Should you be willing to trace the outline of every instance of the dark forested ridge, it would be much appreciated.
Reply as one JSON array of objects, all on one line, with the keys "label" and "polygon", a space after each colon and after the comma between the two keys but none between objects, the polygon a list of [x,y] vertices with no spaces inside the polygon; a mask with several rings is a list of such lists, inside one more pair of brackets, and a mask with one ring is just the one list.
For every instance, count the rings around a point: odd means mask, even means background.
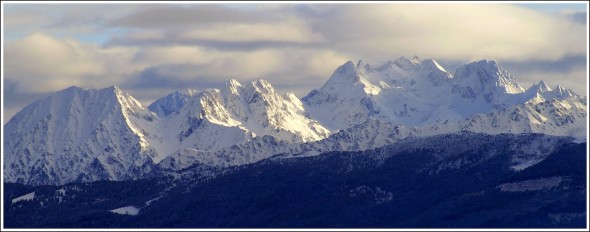
[{"label": "dark forested ridge", "polygon": [[[230,228],[580,228],[586,227],[586,164],[586,143],[562,142],[541,162],[519,171],[513,170],[514,145],[527,137],[497,139],[493,136],[486,136],[488,140],[475,147],[451,152],[461,139],[449,138],[449,144],[426,146],[390,146],[363,152],[331,152],[319,156],[287,159],[277,157],[219,172],[216,178],[200,179],[163,177],[133,181],[111,182],[74,183],[62,186],[28,186],[4,183],[4,223],[7,228]],[[137,215],[118,215],[108,210],[132,205],[140,210]],[[35,191],[35,199],[12,202],[16,198]]]}]

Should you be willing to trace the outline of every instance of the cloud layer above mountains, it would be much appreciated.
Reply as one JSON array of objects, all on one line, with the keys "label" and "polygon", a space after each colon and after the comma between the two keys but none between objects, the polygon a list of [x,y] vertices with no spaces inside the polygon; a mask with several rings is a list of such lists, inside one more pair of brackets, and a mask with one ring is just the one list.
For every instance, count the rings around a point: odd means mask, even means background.
[{"label": "cloud layer above mountains", "polygon": [[118,85],[146,103],[175,89],[218,87],[229,78],[248,81],[260,78],[267,79],[281,91],[290,91],[302,96],[314,88],[320,87],[337,67],[348,60],[362,59],[370,63],[380,63],[404,56],[436,59],[451,72],[460,64],[479,59],[493,59],[515,75],[518,81],[526,87],[542,79],[553,86],[559,83],[581,94],[586,94],[587,68],[587,12],[572,12],[550,13],[530,9],[520,5],[492,4],[223,4],[4,4],[4,82],[5,106],[4,123],[27,103],[22,100],[45,95],[72,85],[88,88],[100,88],[111,85]]}]

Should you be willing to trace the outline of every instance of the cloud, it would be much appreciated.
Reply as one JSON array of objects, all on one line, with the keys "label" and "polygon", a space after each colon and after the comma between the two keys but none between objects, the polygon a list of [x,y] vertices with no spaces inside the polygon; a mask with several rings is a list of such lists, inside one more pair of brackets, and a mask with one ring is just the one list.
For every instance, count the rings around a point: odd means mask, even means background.
[{"label": "cloud", "polygon": [[563,10],[559,12],[559,14],[569,20],[585,25],[587,25],[587,12],[583,11],[575,11],[567,10]]},{"label": "cloud", "polygon": [[105,23],[129,14],[134,11],[141,8],[141,5],[133,4],[118,4],[115,6],[107,4],[10,4],[4,4],[3,25],[5,36],[11,39],[25,37],[30,34],[39,33],[51,35],[60,38],[79,38],[93,36],[100,36],[111,32],[109,28],[104,27]]},{"label": "cloud", "polygon": [[110,26],[130,27],[139,28],[172,28],[185,27],[188,25],[208,25],[216,23],[241,22],[255,23],[272,20],[275,17],[265,12],[259,12],[255,10],[248,10],[246,11],[234,8],[225,7],[221,5],[206,4],[204,5],[155,5],[117,19],[109,23]]},{"label": "cloud", "polygon": [[557,60],[543,60],[537,61],[533,60],[525,61],[506,61],[499,63],[500,66],[508,71],[515,76],[517,81],[524,87],[527,88],[541,80],[543,80],[553,88],[557,85],[561,85],[572,90],[577,93],[583,95],[587,95],[587,87],[586,83],[588,74],[586,70],[587,58],[586,56],[567,56]]},{"label": "cloud", "polygon": [[587,72],[585,67],[579,67],[581,68],[572,69],[565,72],[556,72],[552,71],[546,72],[535,70],[531,70],[520,73],[514,73],[518,77],[516,77],[518,81],[523,87],[527,88],[534,84],[539,82],[539,80],[543,80],[546,83],[552,88],[558,85],[565,87],[572,90],[576,93],[582,95],[588,96],[588,91],[587,87],[588,83],[588,78]]},{"label": "cloud", "polygon": [[[106,46],[154,46],[175,45],[202,46],[220,50],[239,50],[250,51],[260,49],[283,47],[293,47],[316,46],[327,42],[320,32],[313,31],[304,18],[298,17],[292,13],[267,12],[267,8],[251,8],[243,10],[212,5],[195,7],[163,6],[155,7],[112,21],[109,25],[126,29],[132,29],[127,32],[118,34],[106,43]],[[158,22],[150,22],[157,18]],[[164,20],[159,20],[158,15]],[[143,20],[149,15],[149,19]]]},{"label": "cloud", "polygon": [[[191,78],[198,74],[204,75],[245,76],[249,77],[262,76],[271,71],[280,69],[283,65],[281,51],[267,49],[248,52],[243,52],[239,51],[231,52],[212,50],[195,46],[171,46],[169,47],[149,47],[142,50],[135,55],[133,61],[137,63],[150,64],[161,66],[162,71],[178,78]],[[194,65],[193,70],[189,69],[185,71],[178,65]]]},{"label": "cloud", "polygon": [[558,14],[543,13],[511,5],[497,4],[248,4],[222,5],[218,4],[192,5],[149,4],[140,5],[122,4],[84,4],[18,5],[7,6],[4,23],[5,37],[11,38],[4,45],[4,77],[13,91],[7,98],[42,95],[75,85],[85,88],[100,88],[118,84],[145,103],[176,89],[220,87],[229,77],[245,82],[260,78],[270,80],[278,90],[295,92],[300,97],[323,84],[337,67],[347,61],[362,59],[369,63],[380,63],[403,56],[438,59],[451,72],[458,66],[473,60],[493,59],[523,82],[524,87],[543,79],[552,84],[561,83],[581,94],[585,93],[587,47],[585,12],[562,12]]},{"label": "cloud", "polygon": [[588,74],[586,70],[588,60],[586,56],[565,56],[560,59],[554,60],[538,60],[516,61],[503,61],[498,64],[515,76],[518,83],[527,88],[541,80],[545,81],[549,85],[553,88],[558,85],[568,88],[581,95],[587,95],[588,90],[586,83],[588,80]]},{"label": "cloud", "polygon": [[[128,83],[131,88],[159,88],[163,86],[178,85],[173,83],[180,83],[184,86],[197,86],[201,89],[201,83],[224,83],[227,79],[232,78],[242,81],[252,81],[259,78],[271,80],[273,84],[285,91],[291,91],[302,96],[312,89],[317,87],[327,80],[336,67],[347,61],[348,57],[330,50],[291,49],[286,48],[278,49],[264,49],[253,51],[235,51],[231,52],[215,50],[194,46],[174,46],[170,47],[150,47],[137,52],[133,60],[135,63],[154,64],[147,69],[143,70]],[[165,85],[164,82],[171,82]]]},{"label": "cloud", "polygon": [[[148,67],[132,75],[121,84],[122,87],[126,89],[143,90],[153,90],[164,89],[169,91],[186,89],[189,88],[194,88],[203,89],[216,87],[223,82],[221,78],[217,81],[206,78],[200,77],[196,71],[192,78],[182,79],[178,78],[178,75],[172,75],[168,74],[166,69],[171,67],[153,66],[152,67]],[[183,69],[192,69],[196,66],[188,65],[176,65],[172,68]]]},{"label": "cloud", "polygon": [[313,32],[302,22],[295,20],[290,20],[285,22],[273,23],[268,23],[246,24],[242,23],[232,24],[219,24],[204,28],[199,28],[180,35],[181,39],[228,42],[250,42],[254,41],[273,42],[311,43],[316,42],[324,42],[325,40],[322,35]]},{"label": "cloud", "polygon": [[[287,89],[301,95],[325,81],[336,67],[350,58],[335,51],[321,49],[276,48],[247,51],[226,51],[197,46],[174,45],[166,46],[150,46],[141,48],[129,47],[101,47],[71,39],[62,40],[43,34],[38,33],[17,41],[13,41],[6,44],[5,78],[16,82],[15,87],[19,93],[30,93],[56,91],[74,85],[86,88],[100,88],[111,85],[120,85],[133,89],[144,89],[189,87],[198,88],[203,83],[222,83],[232,77],[246,82],[260,78],[267,79],[280,86],[295,88]],[[296,85],[290,84],[292,82],[301,83]]]},{"label": "cloud", "polygon": [[80,43],[79,41],[72,39],[61,40],[41,33],[36,33],[21,40],[6,42],[5,46],[4,75],[5,79],[16,81],[16,91],[23,93],[29,93],[55,91],[74,85],[79,85],[89,87],[100,87],[111,84],[134,67],[129,65],[131,49],[125,48],[100,48],[94,45]]},{"label": "cloud", "polygon": [[54,92],[34,93],[21,93],[16,91],[17,83],[16,81],[5,79],[3,85],[2,98],[8,100],[4,100],[3,104],[3,125],[7,123],[14,115],[24,107],[32,102],[46,97]]},{"label": "cloud", "polygon": [[556,60],[538,60],[516,61],[505,61],[501,63],[502,66],[511,71],[516,72],[529,71],[533,70],[539,72],[561,72],[565,73],[570,72],[573,70],[582,69],[586,67],[587,61],[587,56],[576,55],[574,56],[566,56]]},{"label": "cloud", "polygon": [[220,50],[241,50],[248,51],[283,47],[316,48],[333,50],[370,61],[383,61],[402,56],[413,56],[468,61],[482,59],[507,60],[553,60],[570,55],[586,55],[586,27],[563,16],[537,12],[529,9],[506,4],[348,4],[264,5],[241,9],[231,8],[221,5],[205,5],[196,7],[178,6],[157,6],[111,21],[109,25],[125,28],[140,28],[152,30],[151,33],[139,32],[123,33],[112,39],[107,45],[118,45],[161,46],[177,44],[192,46],[199,46]]},{"label": "cloud", "polygon": [[301,15],[312,21],[312,30],[322,32],[334,50],[345,51],[361,57],[373,57],[379,59],[389,59],[394,56],[413,54],[424,57],[471,60],[486,58],[495,59],[524,60],[529,59],[556,59],[569,54],[585,55],[586,49],[585,37],[586,29],[583,25],[575,24],[562,18],[509,5],[497,4],[403,4],[366,4],[331,5],[317,4],[300,11]]}]

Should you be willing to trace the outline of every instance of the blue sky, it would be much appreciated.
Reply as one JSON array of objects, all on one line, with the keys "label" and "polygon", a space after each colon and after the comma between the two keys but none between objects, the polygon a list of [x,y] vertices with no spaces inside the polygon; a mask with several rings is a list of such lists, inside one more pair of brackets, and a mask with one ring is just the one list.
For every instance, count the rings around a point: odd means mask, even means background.
[{"label": "blue sky", "polygon": [[543,3],[516,3],[515,5],[528,8],[535,10],[553,13],[557,13],[564,10],[569,11],[586,11],[588,6],[586,5],[588,4],[576,3],[560,3],[550,2],[547,2]]},{"label": "blue sky", "polygon": [[218,87],[229,78],[248,81],[260,78],[267,79],[282,92],[292,91],[301,97],[314,88],[319,88],[337,67],[349,60],[378,64],[404,56],[436,59],[451,72],[460,65],[474,60],[487,59],[495,60],[515,76],[525,88],[541,80],[552,86],[560,84],[586,95],[587,66],[587,4],[540,3],[528,4],[254,4],[21,4],[3,2],[4,58],[3,86],[4,102],[4,123],[16,112],[31,102],[72,85],[88,88],[101,88],[116,84],[144,103],[148,103],[176,89]]}]

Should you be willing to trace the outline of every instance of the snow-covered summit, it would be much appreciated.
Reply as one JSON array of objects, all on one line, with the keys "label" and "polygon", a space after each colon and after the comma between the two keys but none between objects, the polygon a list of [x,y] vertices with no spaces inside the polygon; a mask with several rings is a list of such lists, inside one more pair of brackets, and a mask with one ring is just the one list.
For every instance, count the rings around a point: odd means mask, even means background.
[{"label": "snow-covered summit", "polygon": [[5,125],[4,156],[4,173],[5,181],[32,184],[60,184],[80,180],[121,179],[137,178],[150,169],[145,166],[152,163],[152,158],[157,155],[149,148],[142,137],[144,133],[138,127],[137,123],[154,121],[154,115],[144,109],[138,101],[117,87],[113,86],[108,88],[97,90],[86,90],[76,87],[70,87],[29,105],[19,112]]},{"label": "snow-covered summit", "polygon": [[451,75],[441,66],[436,61],[429,59],[422,61],[416,57],[409,59],[403,57],[392,61],[386,62],[381,65],[375,66],[359,61],[357,67],[351,60],[338,68],[322,88],[311,91],[303,100],[312,116],[333,130],[345,129],[364,122],[370,118],[388,121],[395,124],[416,125],[428,120],[427,115],[436,109],[441,100],[450,94]]},{"label": "snow-covered summit", "polygon": [[[371,68],[368,66],[363,67],[355,65],[352,61],[349,61],[337,68],[328,81],[324,85],[321,90],[328,93],[335,93],[345,91],[352,95],[379,94],[380,88],[374,85],[368,81],[366,76],[363,72],[362,68]],[[362,61],[359,61],[358,64],[362,65]]]},{"label": "snow-covered summit", "polygon": [[[292,94],[279,94],[270,83],[264,80],[258,80],[243,84],[234,79],[230,79],[221,89],[209,89],[199,92],[194,92],[190,95],[184,95],[183,102],[172,112],[165,117],[160,117],[157,127],[159,132],[156,137],[148,139],[157,152],[165,157],[181,149],[187,148],[213,151],[248,142],[255,137],[269,135],[281,140],[292,142],[303,142],[321,140],[329,135],[329,131],[316,121],[308,117],[301,101]],[[153,105],[165,102],[175,102],[168,100],[175,97],[175,93],[155,101]],[[153,109],[161,109],[164,107],[158,106]]]},{"label": "snow-covered summit", "polygon": [[177,91],[157,100],[146,109],[140,102],[116,86],[98,90],[87,90],[76,87],[70,87],[31,104],[18,113],[5,125],[6,137],[3,145],[5,149],[5,181],[32,184],[60,184],[76,181],[99,180],[105,179],[118,180],[137,178],[150,170],[152,166],[176,151],[187,148],[213,151],[248,142],[255,137],[268,135],[280,140],[296,143],[321,140],[331,134],[322,125],[308,116],[301,101],[291,93],[280,95],[265,79],[243,84],[231,79],[222,90],[214,89]]},{"label": "snow-covered summit", "polygon": [[219,102],[227,111],[232,119],[239,122],[238,124],[258,136],[269,135],[291,142],[303,142],[320,140],[328,136],[329,132],[320,124],[307,116],[307,113],[302,103],[293,93],[279,94],[269,82],[265,80],[260,79],[243,85],[236,80],[230,80],[226,86],[221,92]]},{"label": "snow-covered summit", "polygon": [[527,92],[543,93],[552,91],[552,90],[542,79],[539,83],[533,84],[528,90],[527,88]]},{"label": "snow-covered summit", "polygon": [[458,68],[454,75],[453,82],[453,93],[457,94],[466,99],[474,101],[482,100],[493,105],[505,105],[507,96],[524,92],[525,90],[516,82],[515,77],[503,69],[498,67],[495,61],[481,60],[482,61],[473,62]]},{"label": "snow-covered summit", "polygon": [[164,97],[157,100],[148,106],[149,110],[157,114],[158,116],[163,117],[170,115],[172,113],[177,111],[186,104],[188,100],[200,92],[194,89],[188,89],[184,91],[175,91]]},{"label": "snow-covered summit", "polygon": [[551,99],[563,100],[577,95],[564,87],[549,88],[543,81],[527,89],[521,87],[514,76],[502,68],[494,61],[486,60],[476,61],[459,67],[452,77],[443,66],[431,59],[420,60],[416,57],[409,59],[403,57],[375,66],[360,61],[356,65],[350,61],[338,68],[322,88],[311,91],[303,100],[311,116],[334,131],[349,128],[355,125],[361,124],[370,119],[380,120],[389,123],[421,128],[444,123],[452,123],[459,124],[463,121],[480,114],[486,114],[529,102],[538,103]]}]

